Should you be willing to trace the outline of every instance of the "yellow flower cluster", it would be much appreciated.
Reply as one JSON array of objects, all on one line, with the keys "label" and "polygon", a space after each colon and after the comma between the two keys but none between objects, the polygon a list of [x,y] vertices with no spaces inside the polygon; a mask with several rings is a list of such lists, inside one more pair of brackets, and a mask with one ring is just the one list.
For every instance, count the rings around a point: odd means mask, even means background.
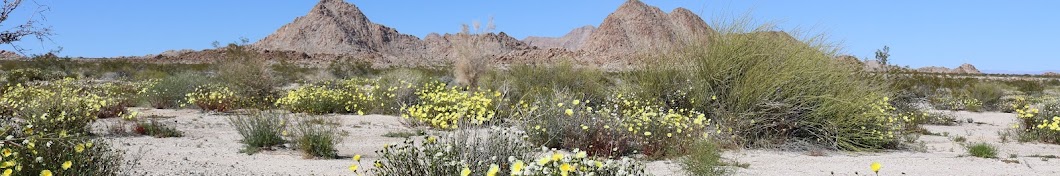
[{"label": "yellow flower cluster", "polygon": [[221,112],[227,111],[233,108],[238,99],[235,94],[235,92],[224,86],[213,84],[209,85],[198,86],[194,91],[186,94],[187,102],[195,105],[203,110]]},{"label": "yellow flower cluster", "polygon": [[69,130],[73,132],[85,132],[85,125],[95,120],[103,108],[115,106],[118,102],[116,99],[102,96],[102,92],[89,91],[81,86],[82,84],[73,79],[65,79],[41,85],[24,85],[18,84],[8,88],[3,95],[0,95],[0,115],[22,118],[29,124],[35,125],[40,128],[58,130]]},{"label": "yellow flower cluster", "polygon": [[1050,120],[1041,120],[1041,124],[1037,125],[1036,129],[1046,130],[1050,130],[1060,132],[1060,116],[1055,116]]},{"label": "yellow flower cluster", "polygon": [[421,103],[402,108],[402,117],[407,118],[415,119],[425,123],[433,127],[443,129],[454,129],[458,127],[458,123],[462,121],[470,121],[471,124],[478,125],[490,121],[496,115],[495,108],[495,102],[501,98],[501,93],[492,91],[480,91],[470,92],[462,91],[454,87],[447,87],[446,84],[439,82],[426,83],[421,90],[415,94],[420,97]]},{"label": "yellow flower cluster", "polygon": [[304,86],[288,92],[285,96],[277,100],[276,105],[283,107],[293,112],[322,113],[350,113],[355,112],[361,115],[372,110],[373,106],[383,106],[382,100],[388,100],[394,97],[392,91],[397,88],[388,88],[384,90],[376,84],[375,80],[350,79],[343,81],[337,85],[327,82],[321,84]]}]

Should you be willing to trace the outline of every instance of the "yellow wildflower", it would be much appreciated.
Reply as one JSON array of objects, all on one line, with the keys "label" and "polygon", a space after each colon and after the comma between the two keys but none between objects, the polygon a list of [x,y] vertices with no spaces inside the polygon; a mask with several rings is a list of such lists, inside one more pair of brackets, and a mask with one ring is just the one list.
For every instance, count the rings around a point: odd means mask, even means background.
[{"label": "yellow wildflower", "polygon": [[578,99],[572,101],[573,106],[574,105],[579,105],[580,104],[580,100],[576,100]]},{"label": "yellow wildflower", "polygon": [[10,149],[6,149],[6,148],[2,150],[2,156],[5,157],[9,157],[12,153],[12,152]]},{"label": "yellow wildflower", "polygon": [[511,169],[512,175],[516,175],[517,173],[521,173],[523,169],[525,166],[524,162],[521,160],[517,160],[512,164]]},{"label": "yellow wildflower", "polygon": [[561,174],[566,175],[567,175],[568,172],[572,171],[572,169],[571,165],[567,163],[563,163],[560,167]]},{"label": "yellow wildflower", "polygon": [[353,164],[349,166],[348,169],[353,172],[356,172],[358,170],[359,166],[357,164]]},{"label": "yellow wildflower", "polygon": [[461,176],[469,176],[471,172],[471,170],[467,167],[466,166],[462,169],[461,174]]},{"label": "yellow wildflower", "polygon": [[53,176],[53,173],[49,170],[42,170],[40,174],[40,176]]},{"label": "yellow wildflower", "polygon": [[542,157],[544,158],[540,158],[537,162],[538,165],[545,165],[549,163],[551,161],[549,157]]},{"label": "yellow wildflower", "polygon": [[569,116],[573,116],[573,112],[574,113],[572,109],[566,109],[565,112],[565,114]]},{"label": "yellow wildflower", "polygon": [[68,170],[71,166],[72,168],[72,162],[70,161],[66,161],[61,165],[63,166],[61,166],[63,170]]},{"label": "yellow wildflower", "polygon": [[644,132],[644,135],[646,136],[650,136],[653,134],[650,132]]},{"label": "yellow wildflower", "polygon": [[873,162],[870,166],[870,167],[876,174],[881,169],[882,165],[878,162]]},{"label": "yellow wildflower", "polygon": [[13,171],[12,169],[7,169],[3,171],[2,176],[11,176]]},{"label": "yellow wildflower", "polygon": [[495,164],[491,164],[489,170],[488,170],[486,175],[489,176],[496,176],[496,175],[499,171],[499,166]]},{"label": "yellow wildflower", "polygon": [[579,158],[583,158],[587,157],[587,153],[584,151],[580,151],[576,153],[575,156],[575,157],[581,159]]},{"label": "yellow wildflower", "polygon": [[554,161],[558,161],[562,159],[563,158],[563,154],[559,153],[554,153],[551,158],[553,162]]},{"label": "yellow wildflower", "polygon": [[79,144],[75,146],[75,151],[76,153],[80,153],[84,151],[85,147],[85,145],[83,144]]},{"label": "yellow wildflower", "polygon": [[360,161],[360,160],[362,156],[363,155],[358,154],[356,155],[352,158],[356,161]]}]

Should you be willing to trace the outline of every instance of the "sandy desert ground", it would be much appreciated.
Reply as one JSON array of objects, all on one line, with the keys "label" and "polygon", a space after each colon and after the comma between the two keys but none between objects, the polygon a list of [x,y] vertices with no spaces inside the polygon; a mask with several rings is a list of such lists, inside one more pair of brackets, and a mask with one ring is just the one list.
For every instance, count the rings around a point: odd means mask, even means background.
[{"label": "sandy desert ground", "polygon": [[[954,114],[961,123],[955,126],[925,126],[930,132],[949,135],[924,135],[919,139],[924,145],[920,151],[913,150],[882,152],[825,152],[811,155],[807,152],[760,150],[727,151],[723,154],[730,159],[749,164],[748,168],[736,168],[737,175],[872,175],[868,164],[878,161],[884,165],[880,175],[1060,175],[1060,159],[1043,159],[1042,156],[1060,156],[1060,146],[1030,143],[1019,143],[1010,138],[1007,142],[1002,141],[999,131],[1007,130],[1016,121],[1014,114],[997,113],[947,112]],[[353,162],[349,157],[359,153],[364,156],[363,162],[373,161],[378,157],[374,152],[386,144],[396,144],[405,140],[401,138],[382,137],[387,133],[413,130],[401,124],[401,117],[377,115],[326,115],[341,122],[340,130],[349,133],[337,147],[342,158],[325,160],[305,159],[298,151],[280,149],[252,155],[240,153],[239,135],[226,121],[228,114],[204,113],[197,110],[180,110],[137,108],[144,115],[156,115],[172,117],[157,120],[185,132],[185,136],[177,138],[158,138],[143,136],[109,136],[105,139],[126,152],[128,167],[135,167],[139,175],[351,175],[346,168]],[[984,142],[998,145],[1000,159],[987,159],[968,156],[962,144],[953,140],[957,136],[967,137],[967,143]],[[678,165],[671,161],[654,161],[647,164],[649,172],[655,175],[683,175]],[[109,126],[120,123],[120,119],[104,119],[94,124],[97,130],[105,129]],[[974,123],[967,123],[969,118]]]}]

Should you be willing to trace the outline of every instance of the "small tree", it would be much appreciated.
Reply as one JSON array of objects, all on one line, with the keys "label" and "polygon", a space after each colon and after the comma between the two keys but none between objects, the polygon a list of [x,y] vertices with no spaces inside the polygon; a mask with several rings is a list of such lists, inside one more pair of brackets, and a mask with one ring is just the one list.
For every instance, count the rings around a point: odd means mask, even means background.
[{"label": "small tree", "polygon": [[875,53],[875,57],[880,63],[882,67],[886,70],[889,64],[889,60],[888,59],[890,55],[889,52],[889,47],[885,45],[882,49],[878,49]]},{"label": "small tree", "polygon": [[[16,51],[20,53],[26,50],[12,43],[22,40],[25,36],[33,36],[42,41],[48,39],[52,34],[50,27],[42,27],[38,22],[44,19],[43,12],[48,11],[49,7],[42,5],[38,5],[38,7],[24,23],[4,31],[0,31],[0,44],[11,44]],[[0,26],[11,24],[10,15],[16,11],[22,4],[24,0],[4,0],[3,5],[0,9]]]}]

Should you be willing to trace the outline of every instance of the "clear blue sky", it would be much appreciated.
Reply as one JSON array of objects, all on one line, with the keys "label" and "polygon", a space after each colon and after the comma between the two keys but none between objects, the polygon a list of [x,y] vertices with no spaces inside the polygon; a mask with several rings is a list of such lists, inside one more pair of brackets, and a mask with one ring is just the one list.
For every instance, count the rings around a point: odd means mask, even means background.
[{"label": "clear blue sky", "polygon": [[[698,13],[709,22],[717,16],[739,16],[749,12],[756,20],[781,22],[780,27],[786,30],[798,28],[827,33],[835,41],[842,42],[845,52],[863,58],[872,57],[875,49],[890,45],[893,63],[915,67],[933,65],[954,67],[966,62],[974,64],[982,70],[1032,72],[1046,70],[1060,70],[1060,1],[872,1],[822,0],[818,1],[646,0],[648,4],[656,6],[668,12],[677,7],[684,7]],[[244,37],[257,41],[297,17],[305,14],[318,1],[312,0],[196,0],[167,1],[121,0],[93,1],[36,0],[50,6],[45,23],[52,26],[56,35],[52,37],[54,43],[41,44],[31,40],[17,44],[38,53],[61,45],[64,49],[60,55],[94,57],[145,55],[172,49],[206,49],[214,41],[229,42]],[[520,39],[528,36],[560,36],[574,28],[586,25],[597,25],[624,0],[594,1],[543,0],[525,1],[462,0],[446,1],[420,0],[346,0],[359,6],[372,21],[395,28],[401,32],[421,37],[432,32],[447,33],[458,32],[460,24],[493,16],[498,30]],[[25,14],[17,14],[12,20],[25,19]],[[16,24],[12,22],[3,23],[4,30]],[[21,10],[31,10],[36,7],[28,5]]]}]

